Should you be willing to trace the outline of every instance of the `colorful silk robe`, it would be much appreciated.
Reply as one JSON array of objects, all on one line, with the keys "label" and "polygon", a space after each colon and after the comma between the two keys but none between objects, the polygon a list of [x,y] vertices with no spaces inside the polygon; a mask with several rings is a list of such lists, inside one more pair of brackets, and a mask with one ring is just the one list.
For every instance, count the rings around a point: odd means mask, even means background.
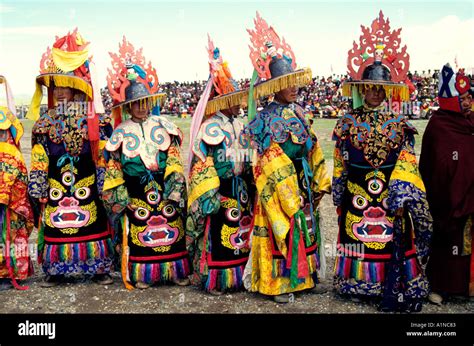
[{"label": "colorful silk robe", "polygon": [[244,131],[251,139],[257,153],[253,169],[257,192],[257,200],[254,210],[253,232],[251,240],[251,256],[247,267],[251,274],[250,290],[269,295],[277,295],[312,288],[318,282],[317,271],[320,264],[321,238],[318,205],[321,194],[330,192],[330,180],[328,176],[321,148],[315,134],[306,123],[304,110],[296,104],[284,105],[273,102],[257,115]]},{"label": "colorful silk robe", "polygon": [[187,232],[189,236],[188,249],[193,255],[194,273],[193,284],[202,284],[205,290],[233,291],[242,288],[242,276],[250,253],[249,242],[251,226],[251,214],[254,191],[252,184],[249,144],[241,134],[244,125],[237,118],[231,119],[219,112],[203,123],[192,149],[195,154],[190,172],[190,181],[188,207]]},{"label": "colorful silk robe", "polygon": [[[414,150],[414,135],[416,131],[403,115],[395,115],[384,112],[380,109],[359,108],[352,114],[347,114],[338,121],[334,131],[336,143],[334,155],[333,190],[333,199],[339,215],[338,253],[335,266],[335,288],[342,294],[377,296],[384,298],[381,306],[382,310],[419,311],[421,307],[421,300],[428,294],[428,284],[422,266],[426,264],[432,230],[431,226],[432,220],[428,208],[424,186],[418,170]],[[403,217],[396,217],[394,212],[404,207]]]},{"label": "colorful silk robe", "polygon": [[[28,240],[33,227],[33,212],[28,198],[27,189],[28,176],[26,166],[20,148],[20,140],[23,134],[23,128],[19,120],[5,107],[0,107],[0,228],[0,244],[1,248],[0,255],[0,278],[26,279],[33,271],[29,256]],[[15,281],[13,279],[13,284],[18,287]]]},{"label": "colorful silk robe", "polygon": [[139,123],[128,120],[120,124],[114,131],[106,146],[108,160],[104,186],[104,200],[107,210],[118,222],[114,222],[116,229],[121,230],[122,254],[122,273],[125,285],[130,288],[129,282],[142,282],[150,284],[187,278],[190,272],[189,262],[185,236],[186,190],[181,154],[182,133],[173,123],[160,116],[150,116],[145,122]]},{"label": "colorful silk robe", "polygon": [[64,114],[57,114],[55,110],[49,110],[47,114],[43,114],[33,127],[30,180],[28,187],[28,192],[35,206],[36,215],[40,218],[40,224],[38,238],[39,260],[43,265],[43,270],[50,275],[59,275],[76,273],[93,274],[104,274],[110,271],[113,257],[112,234],[100,196],[102,191],[105,169],[105,163],[102,152],[106,141],[112,131],[108,117],[102,117],[99,124],[100,138],[100,153],[98,162],[93,161],[90,143],[88,139],[87,116],[76,103],[67,109]]}]

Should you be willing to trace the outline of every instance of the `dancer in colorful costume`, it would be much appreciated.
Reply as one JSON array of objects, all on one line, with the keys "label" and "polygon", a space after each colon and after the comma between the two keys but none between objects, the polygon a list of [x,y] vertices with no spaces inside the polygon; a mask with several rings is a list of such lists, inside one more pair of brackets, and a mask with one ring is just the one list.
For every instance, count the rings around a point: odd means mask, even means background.
[{"label": "dancer in colorful costume", "polygon": [[424,272],[428,254],[431,234],[431,219],[426,198],[425,189],[418,170],[414,148],[414,137],[416,130],[403,115],[392,112],[386,101],[409,101],[408,87],[404,83],[409,67],[409,56],[406,51],[406,46],[400,47],[400,29],[391,32],[389,22],[380,11],[379,17],[373,21],[371,27],[362,27],[359,45],[354,42],[348,58],[348,69],[351,79],[343,84],[343,95],[352,97],[353,111],[339,119],[334,131],[335,142],[333,181],[333,201],[337,207],[339,230],[337,243],[338,251],[335,266],[335,287],[339,294],[351,296],[355,300],[365,297],[382,297],[381,309],[385,311],[421,311],[422,299],[427,295],[429,287]]},{"label": "dancer in colorful costume", "polygon": [[4,84],[6,92],[7,106],[0,106],[0,236],[0,289],[8,287],[12,284],[16,289],[27,289],[18,284],[16,280],[26,280],[33,272],[33,267],[29,255],[28,240],[33,228],[33,213],[28,196],[27,189],[28,175],[25,162],[21,152],[20,141],[23,134],[23,126],[15,115],[15,106],[10,88],[5,77],[0,75],[0,85]]},{"label": "dancer in colorful costume", "polygon": [[427,270],[432,290],[429,296],[431,302],[438,304],[451,296],[460,296],[466,299],[474,296],[474,261],[472,240],[474,228],[474,116],[472,108],[471,80],[461,71],[455,73],[449,64],[442,68],[439,77],[439,90],[438,97],[440,108],[434,112],[424,132],[420,162],[420,171],[426,186],[428,200],[433,218],[433,243]]},{"label": "dancer in colorful costume", "polygon": [[[39,258],[46,276],[43,286],[48,287],[57,285],[66,274],[94,274],[93,280],[100,284],[109,284],[113,281],[109,274],[113,259],[112,234],[100,196],[102,192],[105,164],[102,153],[105,143],[112,131],[108,117],[98,115],[104,113],[99,91],[94,76],[95,67],[89,56],[88,42],[83,39],[76,29],[71,33],[56,39],[52,49],[48,49],[43,55],[40,65],[40,74],[36,79],[36,89],[27,116],[36,121],[33,128],[30,179],[28,187],[29,194],[33,202],[39,225],[38,244]],[[47,88],[48,111],[39,115],[43,86]]]},{"label": "dancer in colorful costume", "polygon": [[204,289],[212,294],[218,295],[224,292],[242,289],[242,276],[249,254],[249,239],[251,224],[251,212],[253,199],[252,178],[250,163],[249,143],[241,135],[243,124],[239,117],[242,101],[247,97],[247,90],[240,90],[239,86],[233,78],[217,47],[213,43],[209,36],[207,49],[209,56],[210,77],[193,117],[190,138],[191,148],[189,160],[190,164],[187,232],[189,236],[188,248],[193,254],[194,274],[193,283],[202,285]]},{"label": "dancer in colorful costume", "polygon": [[[311,80],[311,70],[306,68],[295,71],[296,65],[294,54],[290,47],[258,14],[255,20],[255,30],[248,30],[252,43],[250,56],[255,69],[249,93],[249,126],[243,131],[249,135],[256,153],[253,171],[257,192],[256,204],[253,211],[254,215],[251,254],[246,270],[246,286],[249,290],[271,296],[278,302],[284,303],[289,301],[290,297],[289,293],[314,288],[319,281],[317,272],[320,267],[322,251],[321,234],[318,206],[323,195],[330,192],[330,180],[327,173],[322,151],[316,135],[306,122],[306,112],[295,103],[299,87],[309,84]],[[275,99],[255,116],[255,104],[253,98],[267,96],[275,92]],[[257,76],[262,82],[252,88]]]},{"label": "dancer in colorful costume", "polygon": [[121,258],[122,278],[126,287],[132,289],[132,284],[141,289],[145,289],[156,283],[173,282],[179,285],[188,285],[190,269],[185,237],[186,185],[181,155],[182,133],[178,127],[164,117],[158,115],[160,103],[166,95],[158,92],[159,87],[157,73],[150,62],[146,62],[141,49],[137,50],[124,37],[117,54],[111,53],[112,65],[107,78],[108,88],[114,102],[113,111],[115,122],[115,130],[106,145],[107,168],[104,186],[104,201],[122,245]]}]

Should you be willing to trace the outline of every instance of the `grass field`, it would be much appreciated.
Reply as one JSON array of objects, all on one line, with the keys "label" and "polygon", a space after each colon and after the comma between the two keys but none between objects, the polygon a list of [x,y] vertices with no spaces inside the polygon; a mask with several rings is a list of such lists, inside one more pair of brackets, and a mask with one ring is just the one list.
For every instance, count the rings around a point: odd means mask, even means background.
[{"label": "grass field", "polygon": [[[323,150],[324,156],[327,160],[332,160],[334,144],[332,140],[332,133],[337,119],[316,119],[313,125],[313,127],[317,135]],[[189,151],[189,134],[191,122],[191,118],[184,119],[174,116],[165,116],[172,121],[183,131],[184,135],[183,151],[185,160],[187,162],[186,158]],[[417,128],[419,133],[416,136],[416,142],[415,149],[417,154],[419,155],[421,146],[421,139],[427,124],[427,120],[416,120],[411,123]],[[24,120],[23,124],[25,131],[25,135],[22,141],[24,151],[31,148],[30,143],[31,127],[32,129],[33,122],[29,120]],[[26,161],[29,161],[29,153],[24,152]],[[29,162],[27,162],[27,163],[29,167]]]}]

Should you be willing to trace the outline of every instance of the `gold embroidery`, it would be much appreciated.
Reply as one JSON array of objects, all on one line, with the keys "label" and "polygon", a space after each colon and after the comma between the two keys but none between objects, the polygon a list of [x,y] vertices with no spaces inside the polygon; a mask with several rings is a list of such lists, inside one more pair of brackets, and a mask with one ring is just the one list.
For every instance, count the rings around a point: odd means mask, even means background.
[{"label": "gold embroidery", "polygon": [[80,181],[75,184],[74,185],[75,188],[78,189],[82,187],[87,187],[93,185],[95,181],[95,175],[91,175],[91,176],[85,178],[80,180]]},{"label": "gold embroidery", "polygon": [[66,188],[57,181],[55,179],[49,178],[48,181],[50,188],[55,188],[60,190],[64,193],[68,192],[67,191]]},{"label": "gold embroidery", "polygon": [[363,188],[356,184],[349,181],[348,184],[348,190],[354,195],[360,195],[365,198],[370,202],[374,201],[373,200],[373,198],[369,196]]}]

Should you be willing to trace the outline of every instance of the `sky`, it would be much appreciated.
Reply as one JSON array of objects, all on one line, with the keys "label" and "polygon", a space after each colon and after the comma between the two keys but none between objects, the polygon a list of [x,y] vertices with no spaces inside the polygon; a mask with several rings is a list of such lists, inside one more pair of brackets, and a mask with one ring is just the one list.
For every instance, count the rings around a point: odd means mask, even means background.
[{"label": "sky", "polygon": [[402,27],[401,38],[410,55],[410,71],[439,69],[447,62],[453,64],[456,56],[459,65],[469,68],[474,67],[474,0],[434,1],[279,1],[161,1],[155,0],[121,1],[46,1],[0,0],[0,74],[6,76],[15,95],[30,97],[33,93],[41,56],[48,46],[52,46],[57,35],[62,36],[77,27],[84,38],[91,43],[89,48],[97,67],[99,83],[105,87],[107,70],[110,66],[109,52],[116,52],[123,35],[137,48],[142,46],[145,59],[150,60],[157,71],[160,82],[202,80],[209,76],[206,47],[208,32],[229,66],[234,78],[251,77],[253,69],[249,57],[249,36],[245,29],[252,28],[256,10],[290,44],[295,54],[298,67],[311,67],[314,76],[346,73],[347,52],[360,35],[360,25],[369,26],[381,9],[390,19],[392,29]]}]

